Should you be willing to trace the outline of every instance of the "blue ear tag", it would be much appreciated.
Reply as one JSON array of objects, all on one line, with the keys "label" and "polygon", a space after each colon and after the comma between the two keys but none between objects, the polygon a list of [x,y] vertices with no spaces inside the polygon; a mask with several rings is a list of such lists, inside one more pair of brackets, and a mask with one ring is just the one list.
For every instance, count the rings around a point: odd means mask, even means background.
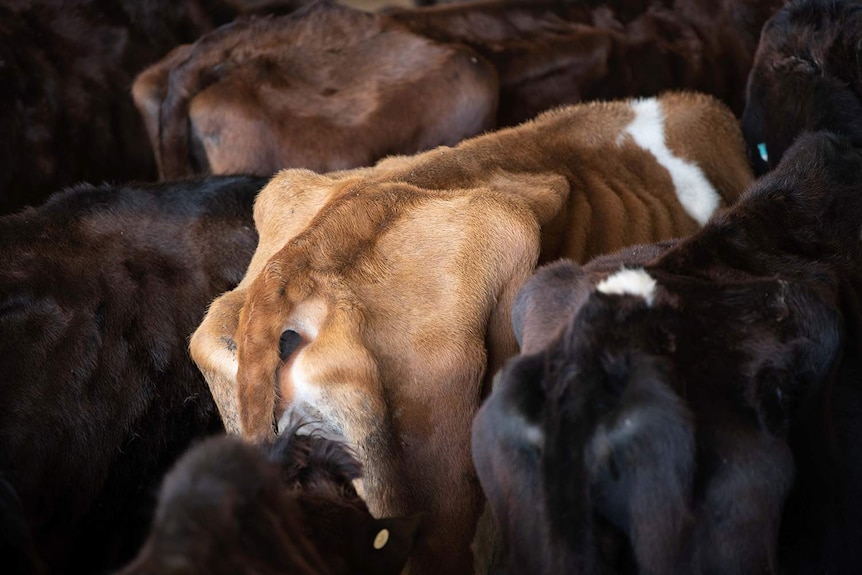
[{"label": "blue ear tag", "polygon": [[764,162],[768,162],[768,157],[767,148],[765,143],[759,143],[757,146],[758,151],[761,158]]}]

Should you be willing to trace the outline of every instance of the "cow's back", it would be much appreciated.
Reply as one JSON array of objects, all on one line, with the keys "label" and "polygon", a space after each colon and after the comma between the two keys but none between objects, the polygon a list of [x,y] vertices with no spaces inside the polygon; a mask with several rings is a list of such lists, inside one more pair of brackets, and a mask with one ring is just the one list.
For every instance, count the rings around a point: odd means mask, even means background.
[{"label": "cow's back", "polygon": [[105,568],[130,556],[142,538],[158,478],[194,438],[222,429],[211,395],[187,354],[187,340],[212,297],[239,282],[257,241],[251,219],[252,201],[265,180],[236,177],[216,180],[118,188],[81,186],[55,195],[45,205],[0,219],[0,236],[5,256],[0,267],[0,343],[3,380],[0,405],[0,464],[19,493],[39,551],[54,571]]}]

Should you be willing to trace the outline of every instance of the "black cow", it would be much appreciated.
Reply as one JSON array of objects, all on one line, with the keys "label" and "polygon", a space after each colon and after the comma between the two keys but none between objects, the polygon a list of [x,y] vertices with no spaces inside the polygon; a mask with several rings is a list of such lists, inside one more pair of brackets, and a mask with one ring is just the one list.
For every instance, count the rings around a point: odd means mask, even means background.
[{"label": "black cow", "polygon": [[224,429],[206,384],[187,353],[188,336],[200,322],[211,299],[238,283],[258,241],[252,220],[253,201],[265,178],[228,177],[161,184],[95,187],[84,185],[53,195],[44,205],[0,218],[0,466],[17,492],[40,555],[52,573],[88,573],[126,563],[144,539],[160,478],[193,439]]},{"label": "black cow", "polygon": [[25,205],[39,205],[51,192],[79,182],[123,181],[157,178],[156,166],[144,126],[132,102],[131,87],[133,76],[180,44],[194,41],[201,35],[242,15],[289,11],[306,3],[300,0],[7,0],[0,5],[0,125],[4,129],[0,145],[0,214],[10,213]]},{"label": "black cow", "polygon": [[397,575],[405,565],[420,519],[374,519],[351,483],[361,477],[360,465],[343,444],[307,431],[303,425],[293,425],[264,450],[233,437],[212,438],[188,452],[165,479],[151,535],[137,559],[122,571],[120,575],[229,574],[281,573],[295,575]]},{"label": "black cow", "polygon": [[764,25],[754,63],[748,79],[746,107],[741,121],[753,166],[758,174],[775,167],[797,136],[803,131],[828,130],[848,136],[855,145],[862,145],[862,4],[857,0],[796,0],[780,10]]},{"label": "black cow", "polygon": [[699,233],[674,245],[647,246],[581,267],[566,261],[543,267],[517,296],[513,318],[524,352],[508,364],[473,426],[473,453],[479,475],[500,526],[512,573],[857,573],[862,562],[862,231],[862,153],[834,134],[822,133],[801,137],[774,171],[752,186],[740,202],[712,219]]},{"label": "black cow", "polygon": [[28,525],[24,516],[20,501],[14,489],[0,473],[0,562],[5,572],[15,575],[33,575],[45,573],[44,567],[37,556]]}]

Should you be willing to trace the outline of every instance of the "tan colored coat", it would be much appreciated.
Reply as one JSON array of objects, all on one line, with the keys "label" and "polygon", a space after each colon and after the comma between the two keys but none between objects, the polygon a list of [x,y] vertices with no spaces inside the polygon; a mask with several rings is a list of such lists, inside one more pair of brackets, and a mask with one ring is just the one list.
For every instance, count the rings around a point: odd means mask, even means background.
[{"label": "tan colored coat", "polygon": [[[229,431],[257,440],[272,435],[274,420],[287,408],[319,419],[353,445],[365,466],[364,493],[372,512],[379,516],[425,512],[425,539],[411,563],[410,573],[466,573],[472,562],[469,547],[483,500],[471,463],[469,442],[472,417],[502,362],[518,350],[509,319],[513,297],[540,261],[565,256],[579,261],[627,245],[693,233],[716,207],[732,202],[751,180],[738,127],[730,112],[707,95],[669,94],[658,100],[588,104],[558,109],[522,125],[412,157],[391,157],[374,167],[321,175],[305,170],[283,170],[259,193],[254,212],[261,243],[240,286],[216,300],[191,342],[192,354],[208,381]],[[279,355],[279,338],[286,329],[300,333],[304,344],[283,362]],[[688,212],[677,196],[688,197]]]}]

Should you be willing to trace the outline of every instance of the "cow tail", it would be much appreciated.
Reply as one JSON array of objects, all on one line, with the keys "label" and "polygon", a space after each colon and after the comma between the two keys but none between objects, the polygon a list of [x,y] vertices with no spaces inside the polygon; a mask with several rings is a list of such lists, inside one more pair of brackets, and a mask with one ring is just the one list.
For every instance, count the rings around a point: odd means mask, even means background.
[{"label": "cow tail", "polygon": [[190,154],[189,135],[189,104],[191,99],[201,88],[198,81],[200,75],[196,66],[192,71],[188,72],[185,64],[170,71],[167,94],[160,109],[158,126],[159,130],[158,145],[155,150],[157,161],[161,171],[160,175],[161,179],[174,179],[192,175],[193,171]]},{"label": "cow tail", "polygon": [[[171,67],[168,78],[166,95],[160,108],[158,125],[159,131],[158,145],[155,151],[162,171],[161,175],[162,179],[177,178],[193,175],[194,171],[190,150],[190,102],[196,95],[228,74],[232,68],[231,55],[236,43],[231,41],[237,28],[237,22],[223,26],[199,39],[192,47],[184,60]],[[247,26],[250,22],[242,22],[243,26]]]},{"label": "cow tail", "polygon": [[236,336],[238,362],[237,381],[237,394],[240,429],[242,437],[257,440],[267,440],[272,438],[275,427],[276,378],[280,361],[279,352],[279,341],[282,329],[285,305],[277,298],[253,297],[256,290],[252,289],[241,311]]}]

